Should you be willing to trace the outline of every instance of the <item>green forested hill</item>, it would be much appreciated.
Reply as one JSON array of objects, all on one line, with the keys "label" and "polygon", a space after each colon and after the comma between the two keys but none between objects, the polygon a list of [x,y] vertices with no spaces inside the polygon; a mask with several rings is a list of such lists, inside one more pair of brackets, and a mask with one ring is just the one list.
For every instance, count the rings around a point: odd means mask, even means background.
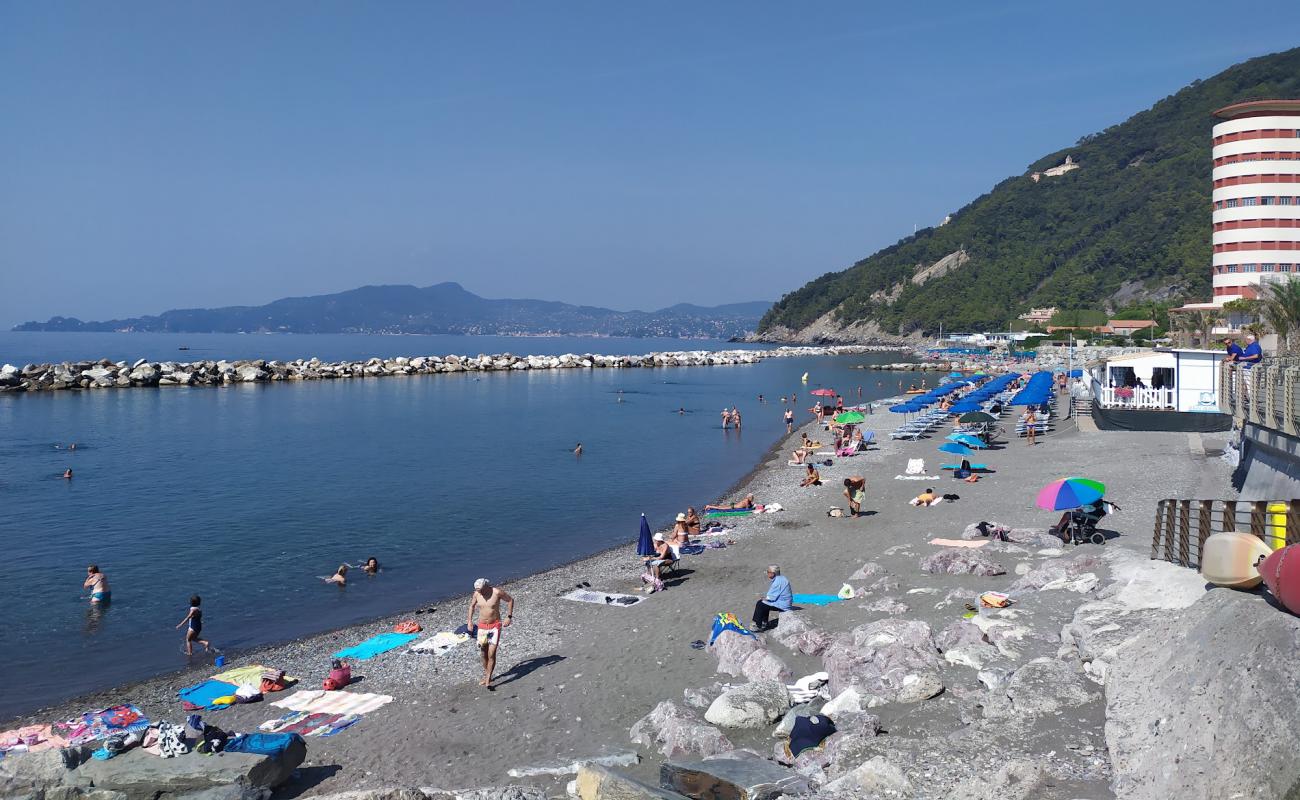
[{"label": "green forested hill", "polygon": [[[1186,297],[1208,299],[1210,288],[1211,111],[1237,101],[1269,97],[1300,97],[1300,52],[1299,48],[1245,62],[1187,87],[1123,122],[1031,163],[1025,174],[1007,179],[951,216],[948,225],[922,230],[840,272],[827,273],[781,299],[763,318],[758,331],[764,338],[792,338],[829,311],[837,329],[854,323],[875,322],[886,336],[938,329],[996,330],[1033,304],[1067,308],[1122,306],[1131,299]],[[910,279],[920,270],[960,250],[968,257],[964,264],[919,286]],[[1069,154],[1082,168],[1035,183],[1028,174],[1060,164]],[[816,332],[804,331],[804,338],[836,338],[819,325]]]}]

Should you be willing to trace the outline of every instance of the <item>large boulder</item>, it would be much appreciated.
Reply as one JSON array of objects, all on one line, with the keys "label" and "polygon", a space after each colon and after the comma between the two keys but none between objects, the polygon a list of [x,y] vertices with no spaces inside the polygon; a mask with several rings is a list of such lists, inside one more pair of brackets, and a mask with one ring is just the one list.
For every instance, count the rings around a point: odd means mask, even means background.
[{"label": "large boulder", "polygon": [[824,786],[825,790],[833,794],[842,794],[846,797],[911,797],[913,793],[913,786],[902,770],[882,756],[876,756]]},{"label": "large boulder", "polygon": [[[1093,554],[1083,554],[1066,561],[1048,563],[1034,569],[1013,583],[1007,592],[1013,596],[1020,596],[1027,592],[1048,589],[1071,588],[1068,584],[1100,566],[1102,561],[1101,557]],[[1095,575],[1088,590],[1097,586]]]},{"label": "large boulder", "polygon": [[810,624],[804,616],[798,612],[785,612],[780,615],[777,627],[768,635],[787,648],[808,655],[819,656],[833,639],[834,635]]},{"label": "large boulder", "polygon": [[822,656],[829,678],[830,691],[837,695],[850,688],[872,698],[867,705],[878,705],[889,702],[915,702],[933,697],[944,689],[939,676],[940,663],[930,627],[923,622],[897,619],[885,619],[858,627],[838,637]]},{"label": "large boulder", "polygon": [[1188,609],[1168,612],[1121,649],[1106,677],[1106,738],[1113,765],[1113,788],[1118,796],[1135,800],[1178,797],[1279,798],[1300,796],[1300,749],[1288,746],[1287,732],[1300,729],[1300,689],[1295,680],[1295,656],[1300,650],[1300,619],[1275,608],[1263,596],[1215,588]]},{"label": "large boulder", "polygon": [[1005,574],[1005,568],[977,549],[953,547],[942,549],[929,555],[920,562],[920,567],[923,572],[935,574],[994,576]]},{"label": "large boulder", "polygon": [[708,647],[709,651],[718,659],[718,671],[727,674],[739,676],[744,674],[742,668],[745,661],[755,651],[764,649],[763,645],[755,636],[747,636],[731,630],[727,630],[720,633],[717,637]]},{"label": "large boulder", "polygon": [[160,372],[150,364],[146,363],[132,369],[127,377],[133,382],[145,385],[153,385],[157,383],[160,377]]},{"label": "large boulder", "polygon": [[997,719],[1016,717],[1034,717],[1057,713],[1063,709],[1082,706],[1098,698],[1087,690],[1080,675],[1070,665],[1053,658],[1037,658],[1015,670],[1003,686],[991,693],[985,703],[984,712],[986,717]]},{"label": "large boulder", "polygon": [[1046,796],[1044,792],[1057,784],[1046,768],[1046,759],[1036,760],[1025,758],[1013,758],[992,774],[983,773],[964,780],[958,784],[948,796],[949,800],[1034,800]]},{"label": "large boulder", "polygon": [[712,703],[704,715],[707,722],[727,728],[758,728],[773,723],[784,715],[791,707],[789,691],[784,683],[774,680],[758,680],[727,690]]},{"label": "large boulder", "polygon": [[752,652],[741,665],[741,674],[751,681],[766,680],[788,681],[793,678],[793,672],[781,659],[770,651],[765,649],[760,649]]},{"label": "large boulder", "polygon": [[733,745],[717,728],[704,724],[688,712],[670,701],[662,701],[647,715],[636,722],[629,731],[631,742],[647,747],[657,747],[663,755],[672,758],[695,754],[703,756],[713,755],[734,749]]}]

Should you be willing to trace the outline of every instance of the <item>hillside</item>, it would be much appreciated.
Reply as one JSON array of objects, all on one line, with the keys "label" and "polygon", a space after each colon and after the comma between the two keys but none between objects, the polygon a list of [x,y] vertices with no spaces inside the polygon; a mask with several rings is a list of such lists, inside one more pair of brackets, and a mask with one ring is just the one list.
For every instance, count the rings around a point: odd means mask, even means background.
[{"label": "hillside", "polygon": [[[1008,178],[952,215],[946,225],[919,231],[840,272],[827,273],[779,300],[761,321],[757,338],[774,341],[866,341],[933,333],[939,328],[982,331],[1000,329],[1029,306],[1120,308],[1135,301],[1208,298],[1210,291],[1211,112],[1230,103],[1252,98],[1300,96],[1300,52],[1300,48],[1247,61],[1187,87],[1123,122],[1031,163],[1023,175]],[[1068,155],[1079,167],[1035,182],[1030,175],[1062,164]]]},{"label": "hillside", "polygon": [[486,299],[469,292],[458,284],[449,282],[422,288],[406,285],[369,286],[334,294],[281,299],[265,305],[167,311],[159,315],[85,323],[75,318],[55,317],[45,322],[28,322],[14,327],[16,331],[140,331],[194,333],[215,332],[485,334],[507,335],[588,334],[616,336],[726,339],[752,332],[770,302],[737,303],[708,308],[683,303],[656,311],[622,311],[550,301],[519,299]]}]

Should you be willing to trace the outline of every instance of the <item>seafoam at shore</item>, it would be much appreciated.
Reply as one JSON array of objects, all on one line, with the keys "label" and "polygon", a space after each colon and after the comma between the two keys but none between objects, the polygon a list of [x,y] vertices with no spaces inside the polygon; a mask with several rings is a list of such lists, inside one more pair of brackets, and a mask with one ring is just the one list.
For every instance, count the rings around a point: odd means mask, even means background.
[{"label": "seafoam at shore", "polygon": [[454,354],[345,361],[326,361],[316,358],[285,361],[258,359],[253,360],[151,361],[140,359],[134,362],[101,360],[0,366],[0,393],[144,387],[213,386],[241,383],[324,380],[442,374],[449,373],[570,369],[612,369],[755,364],[767,358],[849,355],[903,350],[894,346],[845,345],[820,347],[782,347],[768,350],[674,351],[633,355],[565,354],[556,356],[499,354],[471,356]]}]

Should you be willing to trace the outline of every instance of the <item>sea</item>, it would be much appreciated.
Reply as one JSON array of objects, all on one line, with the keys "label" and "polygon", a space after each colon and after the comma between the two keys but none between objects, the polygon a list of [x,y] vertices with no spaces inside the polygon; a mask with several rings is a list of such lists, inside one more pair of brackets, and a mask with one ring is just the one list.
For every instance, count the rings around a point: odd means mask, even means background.
[{"label": "sea", "polygon": [[[784,433],[782,397],[797,393],[805,409],[811,388],[834,387],[853,405],[898,393],[898,375],[854,369],[862,365],[904,360],[899,353],[771,359],[753,365],[609,370],[524,371],[245,385],[0,394],[0,593],[5,599],[0,635],[0,721],[82,694],[186,667],[180,623],[192,594],[203,597],[205,637],[228,654],[467,595],[475,577],[506,581],[636,540],[642,512],[657,530],[686,508],[712,502],[743,478]],[[0,364],[100,359],[172,360],[318,357],[326,360],[425,355],[611,353],[738,348],[724,342],[613,338],[312,335],[203,335],[0,332]],[[82,583],[92,562],[109,577],[113,600],[105,608],[90,605]],[[345,589],[322,582],[340,563],[359,564],[373,555],[383,568],[374,578],[356,571]],[[735,405],[743,416],[743,431],[721,429],[720,410]]]}]

